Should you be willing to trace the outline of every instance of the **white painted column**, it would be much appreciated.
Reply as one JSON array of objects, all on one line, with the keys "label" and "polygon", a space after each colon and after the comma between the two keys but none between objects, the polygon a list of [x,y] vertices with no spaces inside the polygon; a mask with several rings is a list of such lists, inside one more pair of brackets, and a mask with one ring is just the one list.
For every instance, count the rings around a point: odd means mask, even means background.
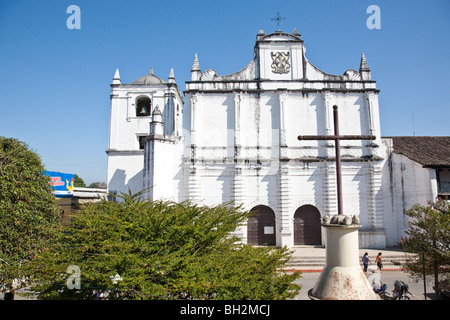
[{"label": "white painted column", "polygon": [[337,214],[337,196],[336,173],[336,167],[334,162],[326,161],[324,165],[325,165],[324,170],[324,178],[325,180],[323,193],[325,199],[324,199],[326,210],[325,215],[327,214],[331,216]]},{"label": "white painted column", "polygon": [[[330,225],[326,227],[327,236],[326,255],[326,265],[329,267],[334,267],[338,266],[343,267],[359,267],[359,248],[358,231],[359,225],[342,226],[340,225]],[[352,253],[356,252],[356,254]]]},{"label": "white painted column", "polygon": [[127,95],[127,107],[126,118],[127,122],[130,122],[132,117],[136,117],[136,107],[134,98],[129,92]]},{"label": "white painted column", "polygon": [[[326,211],[325,214],[332,215],[337,214],[337,202],[336,171],[336,166],[334,162],[325,161],[324,176],[325,180],[324,187],[324,199]],[[325,120],[325,135],[334,135],[333,120],[333,110],[332,101],[333,95],[329,92],[324,92],[323,96],[323,100]],[[335,154],[334,149],[334,145],[332,141],[326,140],[326,153],[327,157],[334,157]]]},{"label": "white painted column", "polygon": [[234,112],[235,116],[234,123],[235,121],[234,136],[235,158],[239,158],[241,153],[241,115],[240,111],[241,95],[237,93],[234,98]]},{"label": "white painted column", "polygon": [[[231,196],[235,206],[238,206],[244,203],[245,199],[244,200],[245,188],[243,178],[243,169],[240,164],[236,164],[233,168],[232,175],[232,192]],[[231,234],[238,237],[244,242],[242,243],[247,243],[247,224],[239,227]]]},{"label": "white painted column", "polygon": [[286,123],[286,103],[288,96],[285,92],[279,92],[279,115],[280,119],[279,146],[279,154],[278,159],[272,159],[277,161],[278,170],[277,174],[278,186],[278,201],[277,205],[279,212],[279,223],[277,232],[280,233],[278,238],[279,240],[278,246],[282,247],[286,246],[290,248],[293,246],[293,214],[291,211],[291,191],[288,161],[280,161],[280,159],[288,159],[287,150]]},{"label": "white painted column", "polygon": [[286,124],[285,117],[285,106],[287,98],[287,93],[283,92],[279,94],[280,120],[280,139],[279,141],[280,147],[285,147],[287,146],[286,139],[286,135],[285,122]]},{"label": "white painted column", "polygon": [[242,168],[239,164],[234,167],[233,176],[233,182],[234,180],[233,187],[233,191],[232,196],[236,206],[238,206],[244,203],[244,185],[242,177]]},{"label": "white painted column", "polygon": [[374,95],[372,92],[368,92],[366,95],[367,109],[368,116],[369,132],[372,136],[373,135],[377,136],[377,133],[375,121],[374,106],[373,107],[374,101]]},{"label": "white painted column", "polygon": [[190,100],[191,106],[191,111],[190,128],[191,132],[190,133],[190,144],[192,145],[196,145],[196,125],[197,127],[196,120],[198,105],[198,98],[195,94],[193,95],[192,95]]},{"label": "white painted column", "polygon": [[187,189],[188,199],[196,203],[200,202],[201,191],[201,187],[198,175],[198,170],[196,160],[196,142],[197,120],[198,102],[198,98],[195,94],[192,95],[190,100],[191,104],[191,114],[190,149],[190,158],[188,182]]},{"label": "white painted column", "polygon": [[278,188],[278,210],[280,210],[280,225],[279,229],[280,235],[280,242],[278,245],[281,247],[286,246],[290,248],[294,245],[293,236],[293,213],[291,209],[291,188],[289,174],[289,168],[286,162],[280,162],[278,179],[279,183]]},{"label": "white painted column", "polygon": [[[333,99],[333,95],[329,92],[324,92],[323,98],[324,100],[324,104],[325,126],[325,134],[328,135],[333,135],[334,133],[333,107],[332,100]],[[326,156],[329,157],[334,157],[335,153],[334,149],[334,145],[333,141],[327,139],[325,143],[326,147]]]},{"label": "white painted column", "polygon": [[328,92],[323,93],[324,104],[325,124],[325,134],[328,135],[332,135],[334,134],[333,121],[333,117],[332,98],[332,94]]},{"label": "white painted column", "polygon": [[109,149],[117,149],[118,147],[118,138],[119,118],[120,112],[119,114],[120,102],[119,93],[118,89],[117,89],[113,87],[112,92],[110,96],[110,125],[109,130],[110,134],[109,139]]},{"label": "white painted column", "polygon": [[189,167],[188,188],[188,199],[194,202],[195,203],[199,203],[201,200],[201,187],[197,170],[196,166],[192,163]]},{"label": "white painted column", "polygon": [[373,290],[359,263],[359,251],[358,230],[361,225],[357,224],[346,225],[334,224],[321,225],[326,229],[326,264],[319,277],[314,287],[308,291],[308,296],[313,300],[379,300],[379,297]]},{"label": "white painted column", "polygon": [[384,212],[383,208],[382,185],[382,172],[380,165],[375,162],[371,162],[368,169],[369,171],[369,178],[370,180],[368,184],[369,189],[367,193],[369,195],[368,204],[368,216],[371,229],[378,230],[384,230]]}]

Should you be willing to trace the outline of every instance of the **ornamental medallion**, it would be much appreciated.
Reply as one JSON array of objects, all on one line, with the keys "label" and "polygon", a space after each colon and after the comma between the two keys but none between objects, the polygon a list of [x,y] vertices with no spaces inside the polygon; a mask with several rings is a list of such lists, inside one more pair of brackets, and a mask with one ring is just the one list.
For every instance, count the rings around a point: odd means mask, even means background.
[{"label": "ornamental medallion", "polygon": [[285,73],[289,73],[290,66],[289,61],[290,52],[285,53],[283,52],[271,52],[271,55],[273,62],[271,66],[272,68],[272,72],[281,74]]}]

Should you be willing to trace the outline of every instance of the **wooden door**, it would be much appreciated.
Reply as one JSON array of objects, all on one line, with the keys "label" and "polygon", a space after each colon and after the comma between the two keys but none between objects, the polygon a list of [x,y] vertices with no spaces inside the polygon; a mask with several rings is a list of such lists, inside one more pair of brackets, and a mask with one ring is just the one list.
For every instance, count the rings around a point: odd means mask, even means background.
[{"label": "wooden door", "polygon": [[250,211],[254,214],[248,219],[247,230],[247,240],[249,244],[258,245],[267,245],[269,246],[276,245],[276,236],[275,232],[276,228],[275,221],[275,214],[273,210],[269,207],[262,205],[260,205],[255,207]]},{"label": "wooden door", "polygon": [[304,205],[297,209],[294,215],[294,245],[321,245],[321,225],[320,214],[319,210],[315,207],[311,205]]}]

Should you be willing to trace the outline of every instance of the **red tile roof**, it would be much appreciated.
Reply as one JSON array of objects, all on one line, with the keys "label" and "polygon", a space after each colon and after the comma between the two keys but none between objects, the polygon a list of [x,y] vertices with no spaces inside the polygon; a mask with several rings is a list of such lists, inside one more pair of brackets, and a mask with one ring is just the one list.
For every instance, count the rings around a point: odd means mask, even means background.
[{"label": "red tile roof", "polygon": [[385,137],[392,139],[394,152],[400,154],[404,155],[412,160],[421,164],[427,167],[445,167],[450,166],[450,136],[399,136],[395,137]]}]

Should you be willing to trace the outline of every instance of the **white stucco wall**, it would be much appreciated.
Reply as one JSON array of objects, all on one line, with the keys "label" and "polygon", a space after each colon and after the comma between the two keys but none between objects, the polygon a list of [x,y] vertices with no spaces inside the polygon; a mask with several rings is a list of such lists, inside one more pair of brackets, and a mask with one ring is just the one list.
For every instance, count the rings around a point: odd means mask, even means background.
[{"label": "white stucco wall", "polygon": [[437,196],[437,188],[436,171],[432,168],[425,168],[420,164],[401,154],[397,154],[393,148],[391,139],[382,139],[385,145],[389,156],[384,164],[383,171],[383,192],[385,200],[385,221],[386,239],[388,247],[397,245],[401,237],[405,236],[405,231],[407,227],[408,218],[406,213],[414,204],[418,203],[422,205],[426,205],[428,201],[435,201]]},{"label": "white stucco wall", "polygon": [[146,193],[148,198],[152,200],[168,200],[178,202],[185,200],[184,195],[184,187],[185,181],[184,177],[182,157],[183,153],[183,142],[181,138],[172,136],[160,136],[156,138],[150,136],[146,142],[145,150],[146,156],[144,164],[144,186],[147,190]]},{"label": "white stucco wall", "polygon": [[119,194],[121,193],[119,192],[128,193],[129,188],[134,193],[141,191],[143,188],[143,179],[144,157],[143,149],[142,151],[128,152],[110,152],[108,156],[108,182],[107,184],[108,192]]}]

